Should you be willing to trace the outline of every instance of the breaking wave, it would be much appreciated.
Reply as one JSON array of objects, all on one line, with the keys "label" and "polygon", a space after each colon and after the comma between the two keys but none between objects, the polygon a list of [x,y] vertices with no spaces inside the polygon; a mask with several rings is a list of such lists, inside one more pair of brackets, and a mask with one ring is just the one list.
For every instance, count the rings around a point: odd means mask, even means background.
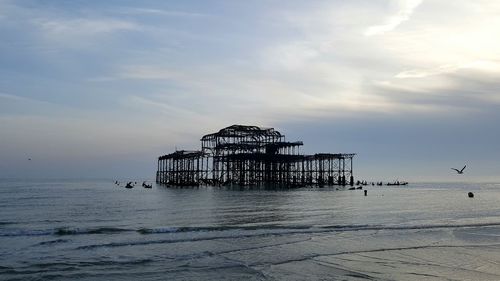
[{"label": "breaking wave", "polygon": [[127,229],[110,227],[84,228],[69,228],[64,227],[48,230],[20,230],[0,231],[0,237],[6,237],[29,236],[46,236],[53,235],[57,236],[72,235],[97,234],[113,234],[117,233],[135,231],[132,229]]},{"label": "breaking wave", "polygon": [[136,229],[130,228],[105,227],[87,228],[74,228],[64,227],[48,230],[29,230],[17,229],[0,231],[0,237],[35,236],[47,236],[51,235],[58,236],[81,235],[104,234],[137,233],[144,235],[182,233],[190,233],[243,232],[266,233],[270,234],[277,233],[288,233],[333,232],[360,231],[381,230],[418,230],[429,229],[452,228],[483,227],[487,227],[500,226],[500,221],[493,223],[450,224],[406,225],[323,225],[319,226],[297,225],[272,225],[250,226],[231,226],[171,227],[145,228],[140,228]]}]

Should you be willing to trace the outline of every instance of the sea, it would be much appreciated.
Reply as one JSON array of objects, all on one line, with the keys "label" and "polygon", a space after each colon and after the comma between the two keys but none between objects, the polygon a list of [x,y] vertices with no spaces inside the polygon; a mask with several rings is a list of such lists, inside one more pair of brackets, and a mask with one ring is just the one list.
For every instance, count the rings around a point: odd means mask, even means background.
[{"label": "sea", "polygon": [[[333,187],[316,188],[308,187],[294,189],[223,187],[190,187],[178,188],[155,185],[150,189],[142,188],[141,181],[132,189],[124,189],[124,184],[116,185],[113,180],[0,180],[0,280],[500,280],[500,183],[411,183],[406,186],[363,186],[367,192]],[[474,198],[468,198],[468,192],[474,192]]]}]

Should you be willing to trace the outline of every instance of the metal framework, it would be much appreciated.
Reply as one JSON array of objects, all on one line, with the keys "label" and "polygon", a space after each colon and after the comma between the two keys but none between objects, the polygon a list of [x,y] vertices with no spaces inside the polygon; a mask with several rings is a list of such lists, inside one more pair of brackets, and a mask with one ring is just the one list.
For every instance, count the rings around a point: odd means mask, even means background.
[{"label": "metal framework", "polygon": [[222,129],[218,132],[206,135],[201,138],[201,151],[188,151],[182,150],[158,157],[157,183],[176,186],[221,185],[238,185],[242,186],[269,185],[292,187],[354,184],[353,169],[353,158],[355,154],[339,154],[323,153],[311,155],[301,155],[299,149],[304,144],[300,141],[290,142],[286,141],[285,136],[272,128],[263,128],[255,126],[233,125]]}]

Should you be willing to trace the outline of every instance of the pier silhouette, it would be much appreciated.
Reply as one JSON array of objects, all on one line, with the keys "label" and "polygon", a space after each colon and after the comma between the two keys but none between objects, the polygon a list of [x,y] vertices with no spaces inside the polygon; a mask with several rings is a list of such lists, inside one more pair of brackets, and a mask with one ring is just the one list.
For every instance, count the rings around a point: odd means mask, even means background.
[{"label": "pier silhouette", "polygon": [[206,135],[201,138],[201,150],[194,151],[180,150],[159,157],[156,178],[156,183],[177,186],[219,185],[238,185],[242,186],[273,185],[290,187],[311,186],[354,185],[353,162],[354,153],[319,153],[311,155],[303,155],[299,153],[299,147],[303,145],[302,141],[287,142],[284,135],[272,128],[263,128],[255,126],[233,125],[222,129],[215,133]]}]

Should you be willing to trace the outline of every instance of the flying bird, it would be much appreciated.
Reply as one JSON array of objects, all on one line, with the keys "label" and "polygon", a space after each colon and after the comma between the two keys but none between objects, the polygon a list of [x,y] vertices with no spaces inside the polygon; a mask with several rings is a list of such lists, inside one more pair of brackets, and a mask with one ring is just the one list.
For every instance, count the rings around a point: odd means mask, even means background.
[{"label": "flying bird", "polygon": [[459,174],[463,174],[463,172],[466,167],[466,165],[464,165],[464,167],[460,170],[459,170],[455,168],[450,168],[453,170],[454,170]]}]

